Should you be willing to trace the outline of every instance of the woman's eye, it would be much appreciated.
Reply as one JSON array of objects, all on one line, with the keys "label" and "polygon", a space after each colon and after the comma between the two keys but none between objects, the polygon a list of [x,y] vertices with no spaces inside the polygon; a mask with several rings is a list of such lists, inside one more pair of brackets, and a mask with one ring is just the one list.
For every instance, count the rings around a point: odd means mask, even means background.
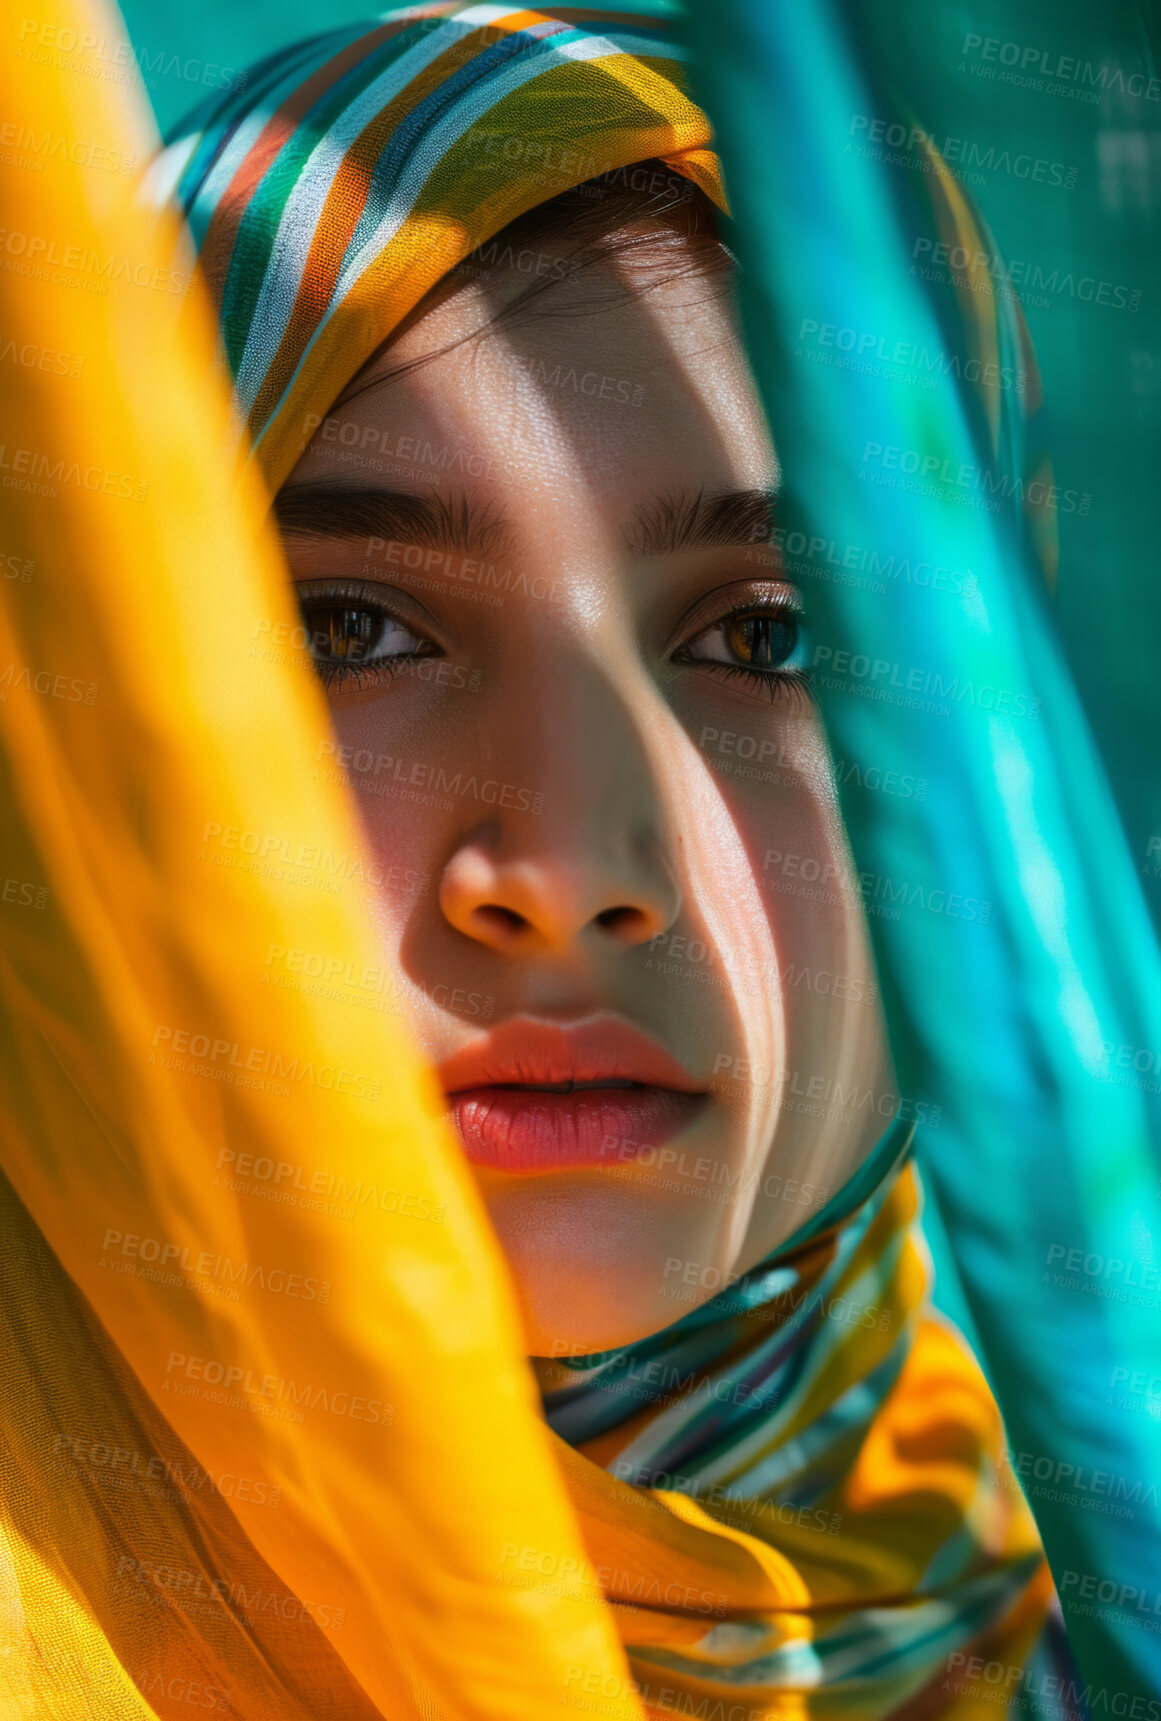
[{"label": "woman's eye", "polygon": [[683,660],[721,668],[765,683],[806,682],[807,674],[804,630],[797,610],[788,606],[740,610],[724,617],[690,641],[681,654]]},{"label": "woman's eye", "polygon": [[366,607],[313,607],[307,617],[311,648],[316,657],[323,661],[366,662],[415,653],[422,644],[419,637],[390,616]]},{"label": "woman's eye", "polygon": [[307,638],[307,645],[321,678],[328,684],[354,677],[360,682],[369,677],[394,671],[417,658],[433,654],[437,649],[430,640],[412,629],[378,603],[357,595],[299,595],[299,605]]}]

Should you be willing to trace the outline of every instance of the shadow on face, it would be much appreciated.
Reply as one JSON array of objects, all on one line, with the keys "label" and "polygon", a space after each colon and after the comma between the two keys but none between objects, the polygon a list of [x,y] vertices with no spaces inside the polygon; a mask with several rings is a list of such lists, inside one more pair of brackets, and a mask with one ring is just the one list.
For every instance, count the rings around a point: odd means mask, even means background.
[{"label": "shadow on face", "polygon": [[[348,777],[377,860],[376,957],[401,975],[401,1008],[448,1092],[450,1110],[517,1283],[531,1353],[543,1358],[603,1350],[661,1329],[784,1241],[846,1181],[888,1125],[896,1103],[859,891],[836,807],[828,751],[809,688],[807,635],[777,548],[778,465],[739,342],[727,279],[698,268],[657,273],[644,253],[616,250],[571,272],[551,238],[441,285],[337,400],[275,503],[288,558],[331,707],[334,741],[318,768]],[[548,285],[514,313],[533,276]]]}]

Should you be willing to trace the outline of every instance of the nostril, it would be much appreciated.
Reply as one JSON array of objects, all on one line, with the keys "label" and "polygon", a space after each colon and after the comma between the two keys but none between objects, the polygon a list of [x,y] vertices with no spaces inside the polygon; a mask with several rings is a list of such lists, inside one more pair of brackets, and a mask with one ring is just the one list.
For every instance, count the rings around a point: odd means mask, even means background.
[{"label": "nostril", "polygon": [[619,906],[602,911],[595,916],[595,923],[604,930],[619,933],[636,931],[643,917],[640,909],[630,906]]},{"label": "nostril", "polygon": [[472,918],[480,925],[481,929],[494,935],[509,938],[527,929],[529,924],[526,918],[517,912],[496,904],[485,904],[477,907],[473,912]]}]

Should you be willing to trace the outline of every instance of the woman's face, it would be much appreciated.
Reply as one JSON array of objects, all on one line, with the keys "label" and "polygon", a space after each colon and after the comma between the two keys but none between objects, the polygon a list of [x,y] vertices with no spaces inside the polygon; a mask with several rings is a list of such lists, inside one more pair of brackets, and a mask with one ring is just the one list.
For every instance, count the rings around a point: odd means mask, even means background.
[{"label": "woman's face", "polygon": [[[726,288],[697,272],[641,292],[640,263],[611,260],[551,283],[537,307],[468,340],[534,278],[563,273],[554,256],[523,252],[494,276],[446,284],[351,385],[316,432],[277,502],[287,553],[330,700],[335,741],[320,766],[349,777],[378,866],[377,956],[402,977],[402,1009],[444,1085],[464,1149],[516,1278],[532,1355],[558,1357],[609,1348],[658,1330],[719,1291],[790,1235],[844,1183],[888,1125],[895,1102],[859,892],[836,808],[828,751],[803,671],[810,661],[794,586],[783,575],[773,512],[780,472],[738,341]],[[387,372],[439,353],[393,380]]]}]

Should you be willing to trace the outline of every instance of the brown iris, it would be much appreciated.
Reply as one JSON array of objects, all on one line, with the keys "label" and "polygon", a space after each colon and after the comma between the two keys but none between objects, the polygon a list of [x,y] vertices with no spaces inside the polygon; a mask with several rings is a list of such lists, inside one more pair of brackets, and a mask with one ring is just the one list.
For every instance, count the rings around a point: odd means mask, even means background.
[{"label": "brown iris", "polygon": [[326,608],[316,605],[311,607],[310,621],[312,650],[319,658],[353,662],[367,659],[382,639],[386,617],[366,607],[340,607]]},{"label": "brown iris", "polygon": [[755,669],[775,670],[782,666],[795,650],[798,630],[796,620],[792,617],[760,613],[731,617],[722,624],[723,639],[729,650],[743,663]]}]

